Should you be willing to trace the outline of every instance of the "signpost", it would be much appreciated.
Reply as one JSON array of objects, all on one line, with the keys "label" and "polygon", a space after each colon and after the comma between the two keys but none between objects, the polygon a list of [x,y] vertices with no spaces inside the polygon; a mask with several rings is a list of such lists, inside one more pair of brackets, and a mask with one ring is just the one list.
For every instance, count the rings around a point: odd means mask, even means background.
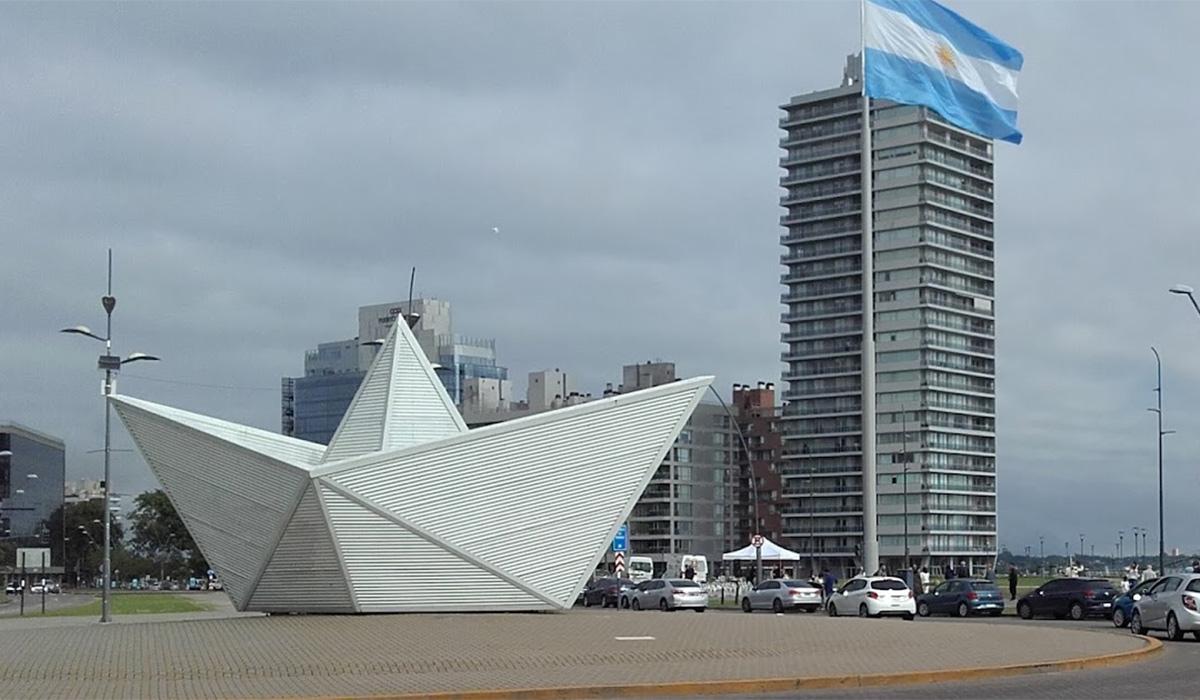
[{"label": "signpost", "polygon": [[623,577],[625,570],[625,554],[628,550],[628,524],[622,524],[614,537],[612,544],[612,548],[615,555],[615,575],[619,578]]}]

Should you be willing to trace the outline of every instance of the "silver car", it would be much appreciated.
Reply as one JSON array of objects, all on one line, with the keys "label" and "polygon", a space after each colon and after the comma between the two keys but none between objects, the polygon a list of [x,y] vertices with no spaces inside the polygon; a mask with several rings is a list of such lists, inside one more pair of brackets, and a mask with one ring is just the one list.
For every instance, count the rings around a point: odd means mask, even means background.
[{"label": "silver car", "polygon": [[1135,634],[1144,634],[1152,630],[1164,630],[1170,640],[1180,640],[1186,632],[1191,632],[1196,639],[1200,641],[1200,574],[1168,574],[1161,578],[1134,603],[1130,621],[1130,629]]},{"label": "silver car", "polygon": [[800,609],[810,613],[820,608],[822,603],[822,593],[820,589],[808,581],[792,579],[775,579],[761,582],[748,592],[741,601],[741,609],[748,613],[754,610],[772,610],[778,614],[790,609]]},{"label": "silver car", "polygon": [[687,579],[655,579],[640,583],[632,595],[631,606],[633,610],[656,609],[666,611],[686,608],[702,612],[708,607],[708,591],[695,582]]}]

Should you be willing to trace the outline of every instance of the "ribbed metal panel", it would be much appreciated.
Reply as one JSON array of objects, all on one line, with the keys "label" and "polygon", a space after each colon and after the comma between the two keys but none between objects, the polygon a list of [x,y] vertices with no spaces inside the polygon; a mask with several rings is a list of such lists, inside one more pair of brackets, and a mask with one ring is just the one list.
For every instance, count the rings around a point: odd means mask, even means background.
[{"label": "ribbed metal panel", "polygon": [[354,612],[354,606],[331,534],[314,487],[310,485],[304,494],[250,600],[247,609],[267,612],[303,610],[310,612]]},{"label": "ribbed metal panel", "polygon": [[383,450],[398,449],[455,435],[466,431],[466,427],[420,346],[404,322],[396,322],[374,361],[323,457],[324,462],[333,462]]},{"label": "ribbed metal panel", "polygon": [[395,345],[389,338],[378,354],[358,390],[322,458],[324,462],[331,462],[379,450],[382,442],[387,406],[387,395],[391,386],[391,366]]},{"label": "ribbed metal panel", "polygon": [[297,466],[309,466],[319,464],[326,450],[326,446],[190,412],[126,396],[117,396],[113,400],[147,411],[229,442]]},{"label": "ribbed metal panel", "polygon": [[188,424],[177,422],[173,413],[160,413],[156,405],[115,398],[113,405],[210,565],[217,571],[236,606],[243,607],[254,582],[272,550],[309,476],[306,470],[257,453]]},{"label": "ribbed metal panel", "polygon": [[551,608],[549,604],[499,577],[429,542],[412,532],[323,485],[322,495],[350,577],[360,612],[373,612],[499,610],[543,610]]},{"label": "ribbed metal panel", "polygon": [[712,378],[702,377],[476,430],[463,436],[317,471],[335,484],[387,510],[401,520],[519,580],[567,608],[616,529],[625,518]]}]

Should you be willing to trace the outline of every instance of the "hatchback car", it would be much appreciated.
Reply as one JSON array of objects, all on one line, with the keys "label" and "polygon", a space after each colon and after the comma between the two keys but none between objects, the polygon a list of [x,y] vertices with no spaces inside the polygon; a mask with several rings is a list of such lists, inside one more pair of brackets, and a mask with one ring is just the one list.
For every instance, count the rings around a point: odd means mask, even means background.
[{"label": "hatchback car", "polygon": [[1116,598],[1113,603],[1112,623],[1117,627],[1126,627],[1129,623],[1134,603],[1138,601],[1158,580],[1158,577],[1139,583],[1130,590]]},{"label": "hatchback car", "polygon": [[635,610],[651,609],[656,608],[664,611],[680,609],[692,609],[702,613],[708,606],[708,591],[695,582],[687,579],[655,579],[640,583],[631,598],[631,607]]},{"label": "hatchback car", "polygon": [[1077,578],[1057,578],[1049,581],[1020,599],[1017,604],[1017,611],[1020,617],[1027,620],[1039,615],[1051,615],[1057,618],[1068,617],[1075,620],[1082,620],[1090,616],[1110,617],[1117,594],[1111,582],[1105,579]]},{"label": "hatchback car", "polygon": [[791,609],[800,609],[810,613],[815,611],[822,605],[822,590],[808,581],[793,579],[776,579],[762,582],[749,591],[740,602],[742,610],[748,613],[757,609],[763,610],[768,609],[778,613]]},{"label": "hatchback car", "polygon": [[1168,574],[1160,578],[1134,603],[1129,625],[1133,634],[1144,634],[1151,630],[1164,630],[1169,639],[1177,641],[1190,631],[1196,639],[1200,641],[1200,574]]},{"label": "hatchback car", "polygon": [[903,580],[893,577],[859,577],[850,580],[830,598],[827,604],[827,613],[832,616],[855,614],[861,617],[879,617],[885,615],[898,615],[909,621],[914,618],[916,610],[915,600],[912,592]]},{"label": "hatchback car", "polygon": [[583,606],[590,607],[597,604],[603,607],[616,607],[627,592],[635,588],[637,584],[628,579],[618,578],[601,578],[588,584],[583,591]]},{"label": "hatchback car", "polygon": [[964,617],[974,614],[1002,615],[1005,605],[1003,595],[993,582],[985,580],[963,579],[952,579],[941,584],[928,593],[917,596],[917,614],[924,617],[936,614],[949,614]]}]

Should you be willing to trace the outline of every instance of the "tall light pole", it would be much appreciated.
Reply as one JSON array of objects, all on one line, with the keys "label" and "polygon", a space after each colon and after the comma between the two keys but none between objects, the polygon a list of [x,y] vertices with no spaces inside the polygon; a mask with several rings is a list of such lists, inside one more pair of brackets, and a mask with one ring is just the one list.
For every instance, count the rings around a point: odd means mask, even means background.
[{"label": "tall light pole", "polygon": [[110,495],[112,491],[111,476],[111,413],[109,400],[115,389],[113,376],[125,364],[137,361],[158,361],[158,357],[138,352],[132,353],[124,359],[112,354],[112,313],[116,305],[116,299],[112,292],[112,252],[111,247],[108,251],[108,278],[107,293],[100,299],[106,314],[106,335],[102,337],[94,333],[86,326],[76,326],[60,330],[61,332],[83,335],[105,343],[105,353],[99,357],[98,366],[105,374],[103,389],[105,404],[104,473],[104,554],[101,623],[111,622],[110,608],[111,586],[111,507]]},{"label": "tall light pole", "polygon": [[1118,531],[1117,556],[1119,560],[1123,558],[1123,529]]},{"label": "tall light pole", "polygon": [[1163,465],[1163,437],[1176,431],[1164,431],[1162,427],[1163,420],[1162,399],[1162,378],[1161,359],[1157,350],[1152,345],[1151,349],[1156,357],[1157,377],[1157,385],[1155,391],[1157,395],[1157,408],[1147,409],[1157,414],[1158,432],[1158,505],[1159,527],[1159,551],[1158,558],[1160,574],[1164,573],[1165,565],[1164,526]]},{"label": "tall light pole", "polygon": [[1084,543],[1085,537],[1084,533],[1080,533],[1079,537],[1080,541],[1080,556],[1082,561],[1084,554]]}]

